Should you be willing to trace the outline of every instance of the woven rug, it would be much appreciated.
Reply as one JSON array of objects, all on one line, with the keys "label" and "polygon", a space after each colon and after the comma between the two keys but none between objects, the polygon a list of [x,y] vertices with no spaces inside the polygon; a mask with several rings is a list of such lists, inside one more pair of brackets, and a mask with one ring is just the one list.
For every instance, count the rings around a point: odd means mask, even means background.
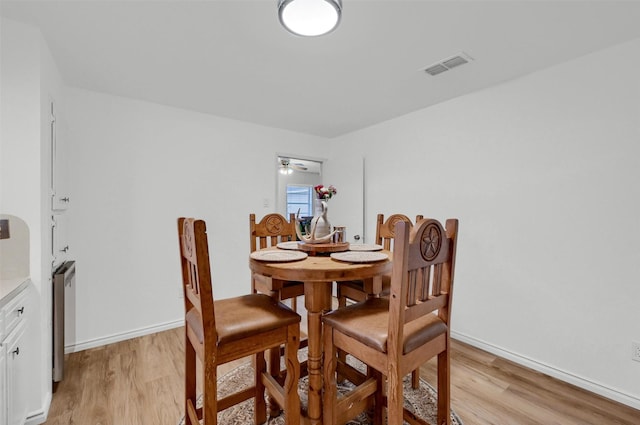
[{"label": "woven rug", "polygon": [[[414,390],[411,386],[410,375],[404,378],[405,407],[431,424],[437,424],[437,394],[434,388],[421,378],[420,388]],[[251,364],[247,363],[238,367],[218,379],[218,398],[222,397],[241,390],[251,385],[254,379],[254,372]],[[218,413],[218,423],[222,425],[248,425],[253,424],[253,409],[254,401],[251,399]],[[299,380],[299,392],[302,406],[306,406],[307,400],[308,379],[305,377]],[[351,421],[346,425],[367,425],[372,423],[365,413]],[[284,419],[282,415],[267,420],[267,425],[284,425]],[[452,425],[464,425],[453,411],[451,413]],[[338,390],[344,392],[352,388],[351,383],[344,385],[338,385]],[[364,366],[356,360],[351,361],[350,357],[349,363],[364,371]],[[184,425],[184,418],[182,418],[177,425]],[[198,399],[199,408],[202,400]],[[301,351],[301,358],[305,354]]]}]

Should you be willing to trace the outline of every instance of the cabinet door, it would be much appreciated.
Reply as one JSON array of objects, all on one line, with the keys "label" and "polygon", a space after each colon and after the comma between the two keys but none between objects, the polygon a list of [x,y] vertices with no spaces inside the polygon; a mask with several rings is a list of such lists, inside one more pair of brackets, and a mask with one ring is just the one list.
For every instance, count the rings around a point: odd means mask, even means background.
[{"label": "cabinet door", "polygon": [[6,354],[5,346],[0,343],[0,425],[6,425],[7,421],[6,412],[7,414],[7,408],[6,410],[7,403],[6,399],[7,395],[6,386]]},{"label": "cabinet door", "polygon": [[57,214],[52,216],[52,264],[54,265],[54,269],[63,263],[68,260],[70,247],[68,240],[68,227],[67,220],[68,218],[66,214]]},{"label": "cabinet door", "polygon": [[7,425],[22,425],[26,422],[28,390],[27,384],[28,368],[28,350],[25,336],[26,320],[22,320],[20,324],[14,330],[5,340],[6,346],[6,378]]},{"label": "cabinet door", "polygon": [[69,190],[68,186],[69,182],[68,169],[68,155],[66,139],[64,132],[64,126],[62,126],[60,118],[56,116],[56,111],[55,104],[52,100],[50,104],[51,109],[50,118],[50,162],[51,172],[50,179],[51,201],[51,211],[62,211],[68,208],[70,201]]}]

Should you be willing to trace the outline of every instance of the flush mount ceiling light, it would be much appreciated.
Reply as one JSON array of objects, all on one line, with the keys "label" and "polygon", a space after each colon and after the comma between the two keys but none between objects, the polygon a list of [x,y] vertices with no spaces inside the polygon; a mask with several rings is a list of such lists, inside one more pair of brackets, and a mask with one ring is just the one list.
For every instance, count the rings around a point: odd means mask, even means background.
[{"label": "flush mount ceiling light", "polygon": [[281,24],[291,33],[302,36],[319,36],[330,32],[336,28],[340,20],[341,16],[342,3],[341,0],[278,0],[278,13]]}]

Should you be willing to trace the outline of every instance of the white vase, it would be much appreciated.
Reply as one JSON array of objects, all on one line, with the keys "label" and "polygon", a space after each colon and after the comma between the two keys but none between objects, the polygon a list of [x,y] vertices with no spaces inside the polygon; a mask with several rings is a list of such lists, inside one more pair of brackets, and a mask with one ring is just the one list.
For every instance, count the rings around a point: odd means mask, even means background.
[{"label": "white vase", "polygon": [[316,239],[321,238],[330,234],[332,229],[330,224],[327,218],[328,206],[328,199],[314,199],[314,215],[311,221],[310,226],[311,236]]}]

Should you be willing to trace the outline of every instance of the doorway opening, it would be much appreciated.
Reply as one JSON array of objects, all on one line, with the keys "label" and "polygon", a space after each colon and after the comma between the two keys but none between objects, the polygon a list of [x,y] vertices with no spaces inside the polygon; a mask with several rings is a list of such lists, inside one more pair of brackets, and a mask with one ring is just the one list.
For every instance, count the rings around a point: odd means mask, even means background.
[{"label": "doorway opening", "polygon": [[277,157],[277,206],[278,212],[287,217],[292,213],[298,215],[301,220],[310,219],[313,215],[314,186],[322,184],[322,161],[279,155]]}]

